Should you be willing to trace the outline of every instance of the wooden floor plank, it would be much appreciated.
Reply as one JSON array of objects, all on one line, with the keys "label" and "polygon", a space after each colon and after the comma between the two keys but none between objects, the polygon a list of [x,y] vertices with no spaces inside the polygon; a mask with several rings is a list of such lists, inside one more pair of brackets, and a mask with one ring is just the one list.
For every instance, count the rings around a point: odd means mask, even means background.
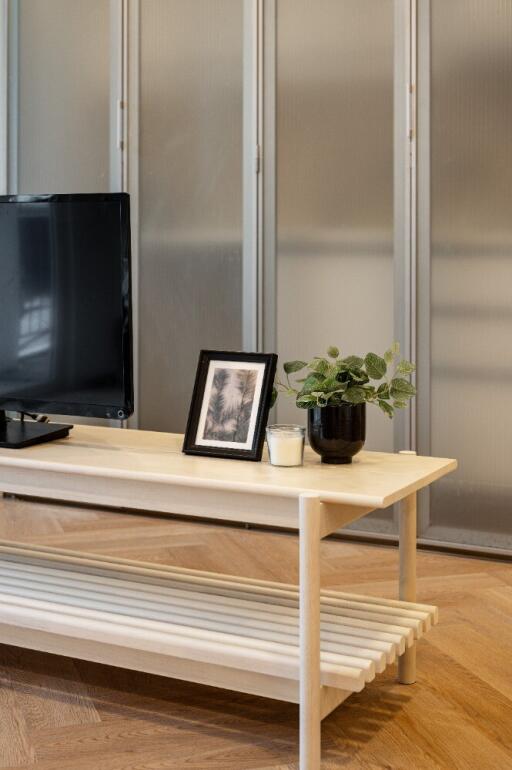
[{"label": "wooden floor plank", "polygon": [[23,707],[23,703],[18,694],[16,671],[11,671],[0,666],[0,767],[25,767],[31,765],[34,759],[34,750]]},{"label": "wooden floor plank", "polygon": [[[37,770],[297,770],[298,710],[296,706],[125,670],[0,646],[0,768]],[[323,770],[512,770],[512,627],[512,566],[502,562],[422,552],[418,556],[418,601],[440,605],[440,622],[418,646],[418,684],[411,687],[398,686],[392,669],[354,695],[322,722]],[[0,499],[0,537],[47,545],[277,581],[298,582],[297,538],[284,533],[269,534],[237,527],[218,527],[199,522],[157,518],[21,500]],[[398,555],[396,549],[329,540],[323,544],[324,586],[396,599]]]},{"label": "wooden floor plank", "polygon": [[29,731],[56,728],[72,725],[88,724],[99,722],[100,718],[89,697],[86,686],[80,680],[74,661],[69,658],[32,653],[32,659],[38,655],[42,664],[39,669],[37,679],[32,676],[32,672],[26,668],[27,651],[3,645],[0,649],[0,662],[2,669],[10,671],[12,678],[12,693],[23,713]]}]

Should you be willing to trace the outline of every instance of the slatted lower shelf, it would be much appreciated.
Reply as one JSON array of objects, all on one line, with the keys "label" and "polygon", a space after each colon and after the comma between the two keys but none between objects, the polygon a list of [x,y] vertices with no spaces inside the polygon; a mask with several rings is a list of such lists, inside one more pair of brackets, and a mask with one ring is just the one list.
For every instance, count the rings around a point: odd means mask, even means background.
[{"label": "slatted lower shelf", "polygon": [[[70,557],[45,549],[0,548],[0,641],[228,688],[293,701],[298,701],[299,660],[298,641],[298,594],[297,587],[197,571],[140,564],[129,561]],[[321,681],[325,689],[335,688],[345,695],[359,691],[438,620],[436,607],[324,590],[321,596]]]}]

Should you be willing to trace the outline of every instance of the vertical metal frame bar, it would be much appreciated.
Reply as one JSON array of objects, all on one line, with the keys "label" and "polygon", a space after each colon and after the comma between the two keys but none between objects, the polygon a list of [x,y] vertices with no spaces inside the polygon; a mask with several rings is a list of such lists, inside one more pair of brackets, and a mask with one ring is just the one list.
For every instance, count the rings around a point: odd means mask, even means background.
[{"label": "vertical metal frame bar", "polygon": [[[126,127],[127,79],[126,75],[127,53],[126,27],[127,15],[127,0],[110,0],[110,41],[109,45],[110,65],[110,92],[109,96],[110,108],[109,135],[109,189],[114,192],[126,190],[126,158],[127,138]],[[116,427],[127,427],[126,421],[109,421],[109,425]]]},{"label": "vertical metal frame bar", "polygon": [[110,38],[109,42],[110,68],[110,92],[109,96],[110,108],[109,135],[109,186],[111,191],[120,191],[122,182],[123,114],[122,110],[123,104],[123,40],[122,36],[123,16],[123,0],[110,0]]},{"label": "vertical metal frame bar", "polygon": [[129,428],[139,428],[140,386],[139,358],[140,341],[139,310],[140,255],[140,225],[139,138],[140,82],[140,0],[124,0],[124,18],[123,27],[124,95],[125,107],[124,112],[125,150],[123,154],[123,190],[130,193],[132,253],[132,300],[134,395],[134,413],[129,422]]},{"label": "vertical metal frame bar", "polygon": [[[409,355],[411,361],[417,362],[417,90],[417,0],[411,0],[409,18],[409,134],[410,156],[409,188],[410,254],[409,260],[410,270],[409,280],[410,294],[409,343]],[[414,398],[410,406],[409,443],[409,449],[416,450],[417,438],[417,402]],[[411,377],[415,385],[417,380],[416,372]]]},{"label": "vertical metal frame bar", "polygon": [[121,161],[121,191],[128,192],[128,88],[129,79],[128,76],[128,34],[129,0],[121,0],[122,4],[121,11],[121,28],[120,32],[121,42],[121,97],[122,101],[121,106]]},{"label": "vertical metal frame bar", "polygon": [[126,191],[127,149],[127,88],[128,82],[127,73],[128,57],[127,32],[128,0],[110,0],[110,138],[110,191]]},{"label": "vertical metal frame bar", "polygon": [[264,214],[268,193],[267,152],[272,153],[274,148],[268,145],[267,118],[266,44],[269,8],[265,0],[244,0],[244,108],[243,123],[244,127],[243,160],[244,177],[243,188],[244,203],[243,242],[243,343],[246,350],[262,351],[266,349],[273,350],[273,346],[268,344],[266,337],[267,320],[265,310],[267,292],[266,279],[266,234]]},{"label": "vertical metal frame bar", "polygon": [[262,13],[260,0],[244,0],[243,29],[243,161],[243,283],[242,290],[243,326],[242,335],[244,350],[259,350],[260,332],[260,277],[259,184],[261,148],[260,125],[261,114],[259,93],[260,87],[261,45],[261,33]]},{"label": "vertical metal frame bar", "polygon": [[[415,103],[415,44],[412,33],[415,22],[415,0],[395,0],[394,91],[394,337],[400,342],[402,354],[411,360],[415,360],[415,201],[414,197],[415,129],[414,117]],[[394,421],[394,442],[396,450],[414,448],[415,430],[414,403],[410,409],[398,412]]]},{"label": "vertical metal frame bar", "polygon": [[15,195],[18,191],[18,163],[19,139],[18,135],[19,73],[19,10],[18,3],[11,0],[6,1],[6,28],[5,33],[7,37],[6,104],[6,143],[5,147],[6,153],[6,176],[5,183],[7,192]]},{"label": "vertical metal frame bar", "polygon": [[262,332],[262,343],[264,350],[275,351],[277,347],[276,313],[277,275],[276,264],[277,242],[277,115],[277,13],[276,0],[264,0],[263,49],[263,67],[260,88],[262,95],[262,115],[263,119],[262,134],[263,139],[262,192],[260,211],[262,234],[262,287],[263,291],[262,306],[263,327]]},{"label": "vertical metal frame bar", "polygon": [[8,172],[8,4],[7,0],[0,0],[0,194],[7,194],[8,178],[7,180]]},{"label": "vertical metal frame bar", "polygon": [[[418,232],[417,301],[417,356],[418,370],[417,374],[418,398],[417,426],[418,438],[417,447],[420,454],[430,455],[431,451],[430,427],[431,423],[431,380],[430,376],[431,356],[430,326],[431,282],[430,168],[431,164],[430,151],[430,17],[431,11],[430,0],[419,0],[417,22],[418,56],[418,119],[417,190]],[[420,536],[426,531],[430,521],[429,489],[425,489],[418,495],[419,529]]]},{"label": "vertical metal frame bar", "polygon": [[[410,360],[417,361],[416,333],[416,164],[416,97],[417,93],[416,70],[416,0],[395,0],[394,91],[394,336],[400,343],[402,354]],[[394,419],[394,450],[416,450],[416,403],[414,398],[407,410],[397,412]],[[395,527],[399,527],[400,517],[399,506],[394,506],[393,517]]]}]

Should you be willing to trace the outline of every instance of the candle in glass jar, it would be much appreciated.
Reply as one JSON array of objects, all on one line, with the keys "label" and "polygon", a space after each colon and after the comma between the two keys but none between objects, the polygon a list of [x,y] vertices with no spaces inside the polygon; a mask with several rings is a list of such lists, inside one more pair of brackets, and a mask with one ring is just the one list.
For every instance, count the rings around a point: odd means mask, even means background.
[{"label": "candle in glass jar", "polygon": [[302,426],[294,425],[272,425],[267,428],[267,441],[269,452],[269,460],[272,465],[287,467],[299,466],[303,464],[303,458],[305,434],[305,430]]}]

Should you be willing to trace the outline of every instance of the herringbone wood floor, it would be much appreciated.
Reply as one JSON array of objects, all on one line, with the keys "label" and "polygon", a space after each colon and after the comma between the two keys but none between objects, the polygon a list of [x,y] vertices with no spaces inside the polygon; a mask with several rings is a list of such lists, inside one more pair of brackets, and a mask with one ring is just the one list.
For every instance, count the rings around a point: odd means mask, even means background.
[{"label": "herringbone wood floor", "polygon": [[[158,677],[0,645],[0,767],[45,770],[288,770],[297,769],[298,707]],[[441,623],[420,642],[418,654],[419,676],[415,687],[396,685],[393,670],[377,678],[360,694],[354,695],[323,722],[323,768],[411,770],[449,769],[504,770],[512,767],[512,565],[496,562],[419,552],[419,600],[440,605]],[[295,536],[175,520],[168,520],[0,498],[0,538],[24,541],[275,580],[297,581],[297,544]],[[390,597],[396,596],[397,554],[395,550],[327,540],[323,545],[323,584]]]}]

